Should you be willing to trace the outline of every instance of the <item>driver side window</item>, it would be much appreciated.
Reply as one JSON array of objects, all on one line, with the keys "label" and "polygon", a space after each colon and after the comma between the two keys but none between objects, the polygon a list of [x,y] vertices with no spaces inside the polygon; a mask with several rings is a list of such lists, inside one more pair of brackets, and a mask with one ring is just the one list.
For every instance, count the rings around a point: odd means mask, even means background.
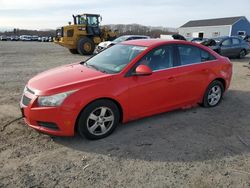
[{"label": "driver side window", "polygon": [[139,66],[141,64],[149,66],[152,70],[153,71],[162,70],[168,68],[173,67],[173,47],[171,46],[163,46],[158,48],[157,48],[153,50],[142,58],[139,62]]}]

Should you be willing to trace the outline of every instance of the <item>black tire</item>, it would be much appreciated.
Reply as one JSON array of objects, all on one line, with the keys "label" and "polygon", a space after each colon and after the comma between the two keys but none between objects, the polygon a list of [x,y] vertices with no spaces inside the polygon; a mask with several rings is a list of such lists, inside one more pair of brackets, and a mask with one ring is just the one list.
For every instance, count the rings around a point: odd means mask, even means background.
[{"label": "black tire", "polygon": [[[119,123],[120,118],[120,114],[119,109],[115,103],[109,100],[97,100],[87,106],[81,113],[79,117],[79,119],[77,123],[77,129],[78,133],[81,137],[85,137],[92,140],[99,139],[106,137],[112,133],[115,129]],[[103,131],[102,130],[101,125],[97,125],[99,120],[91,120],[93,119],[89,117],[95,113],[97,113],[100,108],[100,112],[102,108],[107,108],[106,114],[110,113],[108,110],[112,111],[111,115],[113,115],[113,123],[109,122],[105,122],[109,124],[104,125],[107,129],[107,132],[103,133],[105,134],[99,133]],[[90,130],[93,126],[98,126],[93,130],[97,132],[93,134]],[[97,119],[101,119],[101,112],[100,113],[99,115],[94,114],[99,118]],[[90,126],[88,126],[92,123],[94,125]],[[102,126],[105,123],[103,122]],[[105,116],[106,115],[102,116],[105,117]]]},{"label": "black tire", "polygon": [[78,49],[69,49],[70,53],[73,54],[79,54],[77,50]]},{"label": "black tire", "polygon": [[[207,89],[204,95],[203,100],[202,106],[207,108],[212,107],[214,107],[218,105],[221,101],[223,97],[224,91],[224,87],[221,81],[217,80],[216,80],[211,83],[210,84]],[[209,98],[211,97],[213,93],[212,89],[215,89],[216,88],[220,89],[220,98],[219,96],[219,92],[218,95],[213,97],[213,98],[217,99],[216,100]],[[214,103],[211,101],[214,100]],[[216,95],[215,93],[214,95]],[[218,100],[217,98],[218,96]]]},{"label": "black tire", "polygon": [[240,59],[244,58],[246,55],[246,50],[242,49],[239,54],[238,57]]},{"label": "black tire", "polygon": [[95,45],[92,39],[91,39],[87,37],[83,37],[79,39],[77,46],[77,50],[79,54],[84,55],[92,55],[94,51],[95,47]]}]

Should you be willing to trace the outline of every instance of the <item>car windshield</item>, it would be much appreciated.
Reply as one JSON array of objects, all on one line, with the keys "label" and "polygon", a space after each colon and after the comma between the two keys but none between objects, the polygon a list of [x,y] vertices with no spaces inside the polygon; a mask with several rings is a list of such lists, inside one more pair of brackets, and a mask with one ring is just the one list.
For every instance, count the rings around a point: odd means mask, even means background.
[{"label": "car windshield", "polygon": [[87,66],[87,67],[96,69],[96,70],[110,74],[118,73],[122,71],[126,65],[127,65],[136,57],[143,51],[147,48],[147,47],[130,45],[119,44],[105,50],[102,52],[94,56],[85,62],[83,62],[83,65]]},{"label": "car windshield", "polygon": [[125,41],[130,37],[126,36],[122,36],[120,37],[119,37],[112,42],[115,42],[117,43]]}]

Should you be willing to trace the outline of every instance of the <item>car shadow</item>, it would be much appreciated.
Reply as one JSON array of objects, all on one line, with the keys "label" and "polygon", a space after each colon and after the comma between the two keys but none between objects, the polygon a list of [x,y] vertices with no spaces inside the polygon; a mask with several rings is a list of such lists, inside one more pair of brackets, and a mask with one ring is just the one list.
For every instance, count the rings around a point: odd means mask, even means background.
[{"label": "car shadow", "polygon": [[59,144],[75,150],[112,156],[120,158],[131,158],[136,160],[157,161],[203,161],[215,158],[223,158],[229,156],[233,156],[249,152],[250,150],[250,99],[249,101],[250,92],[239,91],[235,90],[229,90],[226,94],[221,104],[214,108],[207,108],[197,107],[186,110],[179,110],[150,117],[135,121],[119,126],[113,134],[106,138],[99,140],[92,141],[76,136],[71,138],[59,137],[55,137],[54,141]]},{"label": "car shadow", "polygon": [[249,62],[250,64],[250,55],[249,55],[245,56],[245,57],[241,59],[237,58],[230,58],[231,61],[237,63],[244,63]]}]

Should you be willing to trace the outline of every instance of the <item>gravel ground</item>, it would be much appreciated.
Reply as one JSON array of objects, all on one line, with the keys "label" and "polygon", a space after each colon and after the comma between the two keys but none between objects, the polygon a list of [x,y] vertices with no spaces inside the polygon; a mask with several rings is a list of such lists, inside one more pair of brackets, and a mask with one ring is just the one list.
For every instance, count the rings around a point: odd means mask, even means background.
[{"label": "gravel ground", "polygon": [[209,109],[198,107],[166,113],[121,125],[117,129],[111,136],[101,140],[91,141],[77,137],[51,137],[37,132],[26,126],[22,120],[17,121],[5,127],[4,125],[14,119],[21,116],[18,104],[25,84],[31,77],[44,70],[61,65],[79,61],[87,57],[72,55],[66,49],[51,43],[9,42],[0,42],[0,162],[0,187],[141,187],[250,187],[250,71],[246,66],[250,60],[250,56],[240,60],[232,60],[234,69],[233,81],[229,91],[225,95],[224,99],[218,107]]}]

